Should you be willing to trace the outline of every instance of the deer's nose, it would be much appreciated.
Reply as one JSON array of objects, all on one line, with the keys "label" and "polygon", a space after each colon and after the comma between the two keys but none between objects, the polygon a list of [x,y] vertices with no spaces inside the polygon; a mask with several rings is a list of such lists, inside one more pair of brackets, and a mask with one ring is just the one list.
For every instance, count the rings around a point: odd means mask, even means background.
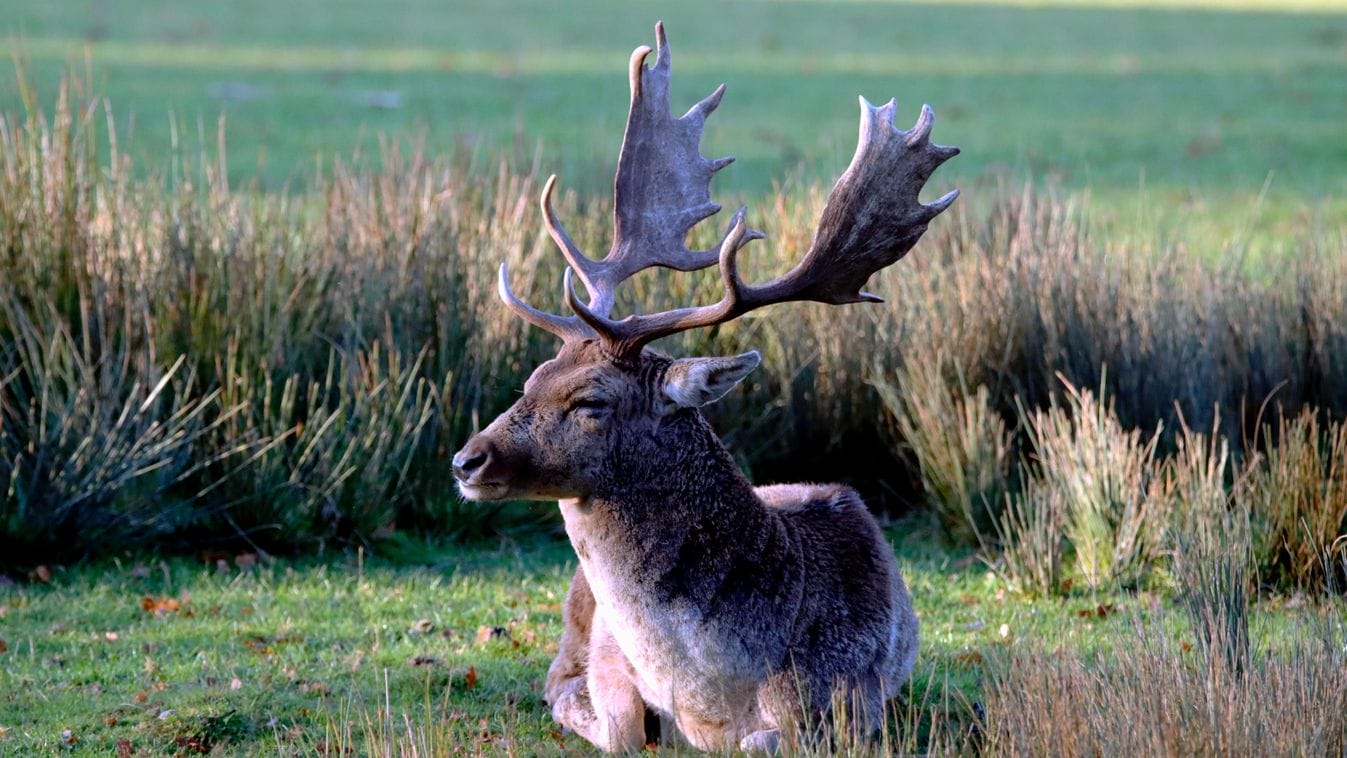
[{"label": "deer's nose", "polygon": [[455,454],[452,461],[454,477],[460,481],[468,481],[474,473],[482,469],[491,460],[491,449],[489,444],[474,438],[462,449]]}]

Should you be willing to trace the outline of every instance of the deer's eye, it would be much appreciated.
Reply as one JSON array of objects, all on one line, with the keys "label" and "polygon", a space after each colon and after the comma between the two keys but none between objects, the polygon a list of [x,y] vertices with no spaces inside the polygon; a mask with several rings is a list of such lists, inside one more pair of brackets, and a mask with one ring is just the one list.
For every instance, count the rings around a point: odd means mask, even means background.
[{"label": "deer's eye", "polygon": [[573,399],[568,408],[568,412],[592,417],[600,415],[607,411],[609,407],[606,401],[600,398],[592,397]]}]

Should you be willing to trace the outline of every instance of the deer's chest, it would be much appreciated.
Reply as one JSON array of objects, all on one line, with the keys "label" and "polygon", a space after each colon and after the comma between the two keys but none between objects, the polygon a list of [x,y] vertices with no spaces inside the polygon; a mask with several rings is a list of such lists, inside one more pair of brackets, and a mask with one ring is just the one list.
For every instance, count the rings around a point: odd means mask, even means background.
[{"label": "deer's chest", "polygon": [[718,693],[714,700],[724,703],[726,694],[735,693],[729,700],[752,700],[763,675],[762,662],[750,654],[730,620],[717,618],[690,600],[654,592],[648,566],[641,565],[628,554],[585,530],[579,513],[570,513],[563,503],[569,533],[596,602],[596,613],[601,614],[614,639],[637,673],[639,689],[646,702],[669,713],[695,706],[696,710],[720,710],[721,706],[712,702],[701,703],[708,693]]}]

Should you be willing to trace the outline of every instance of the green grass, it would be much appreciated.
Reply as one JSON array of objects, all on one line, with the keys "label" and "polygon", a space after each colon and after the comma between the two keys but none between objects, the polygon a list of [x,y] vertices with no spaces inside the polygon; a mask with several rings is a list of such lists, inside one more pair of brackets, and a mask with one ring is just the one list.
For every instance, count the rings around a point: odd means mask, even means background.
[{"label": "green grass", "polygon": [[[317,752],[341,742],[363,752],[378,744],[377,726],[387,708],[395,730],[442,730],[440,738],[528,755],[583,747],[576,737],[559,738],[539,693],[560,633],[560,605],[575,563],[565,543],[539,540],[472,548],[403,543],[396,560],[347,554],[239,569],[231,560],[223,568],[186,559],[132,558],[56,570],[50,584],[25,582],[0,588],[0,631],[8,650],[0,655],[0,754],[56,752],[76,741],[81,748],[111,749],[124,740],[138,750],[177,752],[216,742],[234,753]],[[1106,652],[1135,625],[1157,625],[1181,645],[1194,640],[1164,584],[1137,595],[1076,590],[1051,601],[1018,597],[968,554],[944,552],[921,523],[903,522],[890,531],[922,619],[922,655],[908,700],[923,732],[933,727],[957,734],[971,725],[973,703],[983,701],[987,665],[1011,653],[1058,648],[1093,658]],[[1288,611],[1281,600],[1255,613],[1256,641],[1284,639],[1294,618],[1310,610]],[[155,613],[141,607],[144,598],[178,598],[182,608]],[[482,627],[505,627],[508,635],[482,642]]]},{"label": "green grass", "polygon": [[[424,135],[431,150],[506,148],[529,154],[541,146],[545,168],[563,171],[570,186],[597,190],[608,183],[626,113],[626,58],[635,45],[651,42],[653,20],[665,18],[677,57],[674,105],[691,103],[725,80],[731,92],[707,133],[707,154],[736,154],[740,163],[719,180],[726,190],[759,192],[785,177],[828,178],[843,167],[854,145],[856,94],[876,100],[897,96],[908,120],[922,101],[936,106],[940,140],[963,147],[965,155],[941,172],[946,184],[1009,176],[1090,189],[1119,203],[1143,186],[1163,203],[1220,204],[1256,196],[1269,178],[1276,203],[1340,196],[1347,187],[1347,95],[1347,3],[1339,2],[1110,2],[1030,3],[764,2],[657,4],[588,2],[559,14],[546,2],[410,2],[182,3],[157,0],[123,6],[95,0],[59,4],[1,0],[0,35],[48,93],[67,63],[83,70],[86,53],[123,129],[133,123],[136,151],[161,157],[176,133],[180,145],[214,144],[217,115],[226,114],[234,179],[260,178],[269,187],[306,179],[315,160],[371,149],[377,134]],[[0,82],[0,109],[16,111],[22,98],[11,76]],[[396,93],[397,107],[381,109],[370,104],[378,92]]]}]

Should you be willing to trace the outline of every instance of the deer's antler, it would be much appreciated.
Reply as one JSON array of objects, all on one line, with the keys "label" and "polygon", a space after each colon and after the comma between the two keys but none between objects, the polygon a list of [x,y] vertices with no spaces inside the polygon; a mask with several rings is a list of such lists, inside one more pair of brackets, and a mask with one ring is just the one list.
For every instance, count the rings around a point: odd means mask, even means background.
[{"label": "deer's antler", "polygon": [[[959,194],[955,189],[930,204],[921,204],[917,194],[935,169],[960,151],[929,142],[934,113],[925,105],[911,131],[894,127],[895,101],[877,108],[862,99],[859,143],[853,161],[830,192],[811,248],[793,269],[762,285],[746,285],[738,275],[737,256],[742,246],[765,235],[746,226],[744,208],[737,211],[719,244],[710,250],[688,251],[683,240],[694,225],[721,209],[709,196],[709,178],[732,159],[706,160],[699,155],[698,146],[705,117],[718,105],[724,85],[676,120],[668,112],[669,54],[661,23],[656,28],[659,52],[653,69],[643,66],[649,47],[637,48],[631,62],[632,102],[615,185],[615,238],[608,256],[601,261],[590,260],[579,251],[554,216],[550,207],[551,179],[543,193],[544,218],[552,236],[591,296],[587,305],[577,297],[569,269],[564,280],[566,301],[577,316],[561,317],[534,310],[510,294],[502,266],[501,297],[529,321],[570,339],[580,336],[600,338],[607,353],[618,360],[633,360],[650,341],[682,331],[722,323],[762,306],[786,301],[813,301],[832,304],[881,301],[878,297],[860,290],[874,273],[896,262],[912,248],[935,216],[947,208]],[[611,320],[614,287],[642,269],[659,265],[689,272],[719,262],[725,293],[716,304]]]}]

